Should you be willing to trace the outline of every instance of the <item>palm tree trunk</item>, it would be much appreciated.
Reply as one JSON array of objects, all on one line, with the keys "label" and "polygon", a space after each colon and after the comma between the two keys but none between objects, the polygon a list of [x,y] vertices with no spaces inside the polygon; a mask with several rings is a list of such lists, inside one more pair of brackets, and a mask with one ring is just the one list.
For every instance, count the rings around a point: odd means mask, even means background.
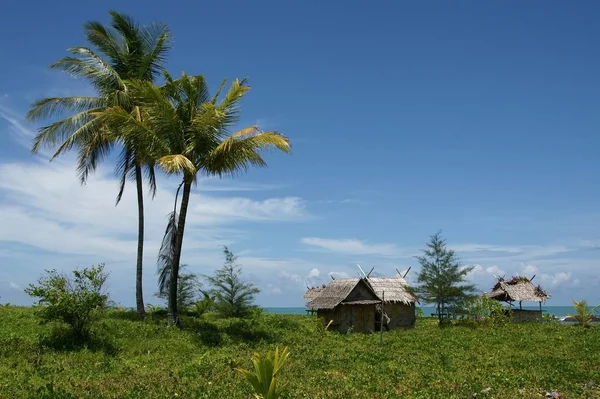
[{"label": "palm tree trunk", "polygon": [[169,283],[168,317],[169,324],[174,324],[178,326],[181,326],[179,319],[179,310],[177,304],[177,299],[179,270],[186,217],[191,191],[191,187],[192,183],[185,181],[183,187],[182,200],[180,208],[175,245],[172,268]]},{"label": "palm tree trunk", "polygon": [[143,297],[143,257],[144,235],[144,210],[143,197],[142,176],[141,165],[136,162],[135,169],[135,174],[137,190],[138,208],[138,242],[137,253],[136,276],[136,303],[138,316],[143,320],[145,317],[145,309]]}]

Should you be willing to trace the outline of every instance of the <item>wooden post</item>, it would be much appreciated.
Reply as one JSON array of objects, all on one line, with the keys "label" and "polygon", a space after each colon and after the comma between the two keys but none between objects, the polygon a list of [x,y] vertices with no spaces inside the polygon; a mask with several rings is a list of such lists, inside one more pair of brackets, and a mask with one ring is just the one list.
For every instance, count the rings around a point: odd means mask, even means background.
[{"label": "wooden post", "polygon": [[519,309],[522,310],[522,301],[519,301]]},{"label": "wooden post", "polygon": [[380,345],[382,342],[383,325],[384,319],[383,320],[384,315],[384,305],[385,291],[383,291],[382,294],[381,310],[380,325],[380,335],[379,339]]}]

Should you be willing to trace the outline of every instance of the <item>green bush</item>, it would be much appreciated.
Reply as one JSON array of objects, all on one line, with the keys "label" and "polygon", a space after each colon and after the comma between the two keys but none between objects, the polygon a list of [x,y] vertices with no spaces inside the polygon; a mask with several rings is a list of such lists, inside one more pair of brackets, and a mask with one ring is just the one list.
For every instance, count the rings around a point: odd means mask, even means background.
[{"label": "green bush", "polygon": [[73,271],[73,279],[54,270],[46,270],[47,275],[40,277],[37,285],[30,284],[25,290],[28,295],[39,298],[36,314],[41,318],[42,323],[55,322],[61,322],[66,324],[71,328],[73,339],[80,340],[90,337],[90,328],[100,312],[105,309],[109,296],[102,291],[108,275],[104,270],[104,263],[100,265]]},{"label": "green bush", "polygon": [[509,317],[504,306],[496,300],[483,296],[464,299],[457,304],[455,311],[455,313],[460,317],[459,324],[474,326],[482,325],[495,326],[503,325],[509,321]]}]

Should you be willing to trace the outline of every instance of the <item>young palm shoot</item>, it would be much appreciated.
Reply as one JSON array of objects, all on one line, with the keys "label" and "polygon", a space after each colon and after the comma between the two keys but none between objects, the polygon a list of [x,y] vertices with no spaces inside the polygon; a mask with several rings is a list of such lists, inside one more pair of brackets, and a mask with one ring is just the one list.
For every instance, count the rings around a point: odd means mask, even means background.
[{"label": "young palm shoot", "polygon": [[285,363],[289,355],[288,347],[285,347],[280,354],[278,348],[275,349],[274,358],[269,351],[265,356],[255,353],[252,357],[252,362],[254,366],[254,372],[244,369],[236,369],[243,374],[254,390],[254,399],[279,399],[286,388],[286,384],[278,384],[276,377],[277,374]]}]

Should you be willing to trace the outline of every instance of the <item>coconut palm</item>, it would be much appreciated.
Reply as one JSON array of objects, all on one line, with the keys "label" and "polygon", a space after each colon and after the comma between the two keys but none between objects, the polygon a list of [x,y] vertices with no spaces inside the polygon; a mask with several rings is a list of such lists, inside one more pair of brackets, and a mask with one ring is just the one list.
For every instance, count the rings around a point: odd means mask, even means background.
[{"label": "coconut palm", "polygon": [[566,316],[572,317],[576,319],[578,323],[585,327],[589,327],[590,323],[594,320],[594,315],[596,310],[600,308],[600,304],[594,307],[589,306],[586,300],[577,301],[573,300],[574,308],[575,310],[575,314],[569,314]]},{"label": "coconut palm", "polygon": [[[166,84],[160,88],[143,81],[128,82],[135,94],[136,100],[140,105],[141,118],[136,118],[134,114],[120,107],[114,107],[104,115],[109,124],[124,130],[120,136],[133,142],[145,142],[145,151],[166,173],[181,175],[182,180],[176,194],[174,210],[171,214],[158,261],[160,272],[159,285],[169,288],[169,322],[178,324],[177,285],[185,226],[192,188],[200,174],[222,177],[245,171],[251,166],[265,167],[266,163],[259,153],[264,149],[276,149],[289,153],[290,144],[287,138],[276,132],[264,132],[254,125],[231,134],[231,130],[239,120],[239,102],[250,89],[245,81],[235,80],[221,100],[220,94],[227,81],[223,81],[215,95],[211,96],[205,80],[202,76],[189,76],[184,73],[177,81],[165,74]],[[181,188],[181,204],[177,214],[177,198]]]},{"label": "coconut palm", "polygon": [[[82,184],[116,145],[121,147],[116,170],[120,180],[116,204],[122,199],[126,181],[132,177],[136,183],[138,206],[138,238],[136,272],[136,302],[138,315],[143,318],[145,314],[142,285],[144,230],[143,177],[144,168],[152,196],[156,189],[153,162],[142,150],[141,146],[131,140],[123,141],[115,130],[109,128],[98,115],[110,107],[119,106],[131,113],[139,109],[129,94],[127,81],[133,79],[152,81],[161,71],[169,45],[170,34],[166,26],[159,23],[141,27],[129,17],[111,10],[111,26],[107,27],[95,20],[84,24],[86,39],[97,51],[87,47],[76,47],[67,49],[73,54],[52,64],[51,68],[64,71],[74,77],[83,79],[96,90],[96,96],[78,96],[45,98],[34,103],[27,115],[28,119],[35,120],[66,114],[70,115],[41,128],[34,140],[32,152],[36,153],[43,147],[56,148],[51,160],[75,147],[78,151],[77,173]],[[142,115],[137,111],[138,118]]]}]

